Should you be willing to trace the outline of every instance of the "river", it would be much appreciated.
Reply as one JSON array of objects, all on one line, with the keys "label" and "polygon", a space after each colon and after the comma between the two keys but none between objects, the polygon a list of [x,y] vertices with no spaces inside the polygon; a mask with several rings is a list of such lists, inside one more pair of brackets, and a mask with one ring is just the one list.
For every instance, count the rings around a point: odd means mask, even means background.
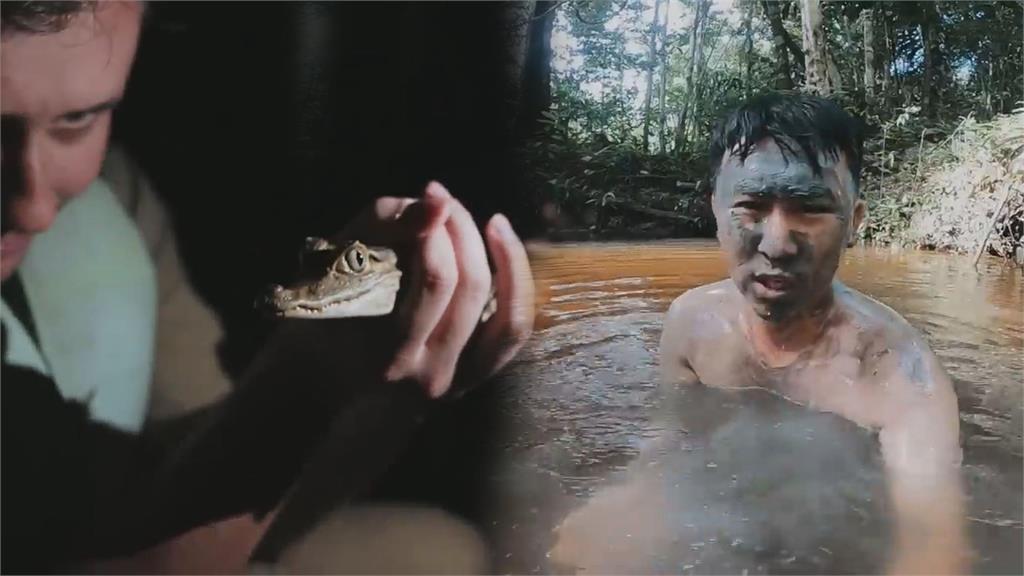
[{"label": "river", "polygon": [[[741,397],[692,392],[684,401],[683,421],[671,425],[655,416],[667,400],[657,383],[657,349],[663,315],[673,298],[688,289],[727,276],[716,245],[702,240],[634,243],[535,244],[529,247],[538,291],[537,333],[510,370],[501,453],[489,481],[492,507],[485,523],[502,573],[598,572],[755,573],[875,572],[881,569],[889,547],[884,484],[875,435],[832,415],[813,412],[772,397]],[[1024,280],[1021,270],[993,258],[982,260],[976,272],[969,257],[858,246],[846,252],[838,275],[842,281],[892,307],[923,333],[953,379],[959,399],[964,472],[974,573],[1022,573],[1022,429],[1024,410]]]}]

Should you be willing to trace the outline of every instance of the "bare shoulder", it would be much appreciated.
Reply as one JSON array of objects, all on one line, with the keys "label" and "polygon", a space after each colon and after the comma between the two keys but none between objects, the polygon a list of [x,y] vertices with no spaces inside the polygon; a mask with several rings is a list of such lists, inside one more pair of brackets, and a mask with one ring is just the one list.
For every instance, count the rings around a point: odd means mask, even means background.
[{"label": "bare shoulder", "polygon": [[728,279],[688,290],[673,301],[665,317],[662,336],[663,350],[666,344],[671,344],[670,348],[684,350],[697,341],[714,341],[726,334],[733,332],[733,325],[738,321],[737,312],[742,304],[742,297],[731,280]]},{"label": "bare shoulder", "polygon": [[722,313],[724,304],[729,304],[740,297],[732,281],[728,279],[696,287],[685,292],[676,298],[671,305],[666,316],[666,328],[693,320],[701,315]]},{"label": "bare shoulder", "polygon": [[839,299],[852,324],[857,328],[863,357],[859,358],[878,383],[890,389],[894,400],[905,408],[910,404],[939,403],[948,407],[951,402],[955,409],[956,398],[951,381],[923,334],[897,312],[883,303],[855,290],[844,287],[839,293]]},{"label": "bare shoulder", "polygon": [[682,294],[674,300],[665,316],[660,344],[660,353],[663,376],[670,382],[692,382],[697,380],[692,364],[692,358],[701,347],[733,331],[730,326],[736,321],[730,314],[735,315],[736,300],[741,298],[732,281],[727,279],[722,281],[694,288]]},{"label": "bare shoulder", "polygon": [[890,470],[928,477],[935,477],[951,470],[960,462],[958,401],[952,381],[922,334],[897,312],[877,300],[848,288],[844,288],[836,293],[851,325],[855,327],[860,344],[862,373],[876,396],[875,413],[880,429],[879,438],[883,454]]},{"label": "bare shoulder", "polygon": [[897,343],[907,338],[912,338],[924,342],[921,334],[900,314],[885,304],[863,293],[840,284],[836,291],[837,300],[847,317],[864,337],[883,339],[886,344]]}]

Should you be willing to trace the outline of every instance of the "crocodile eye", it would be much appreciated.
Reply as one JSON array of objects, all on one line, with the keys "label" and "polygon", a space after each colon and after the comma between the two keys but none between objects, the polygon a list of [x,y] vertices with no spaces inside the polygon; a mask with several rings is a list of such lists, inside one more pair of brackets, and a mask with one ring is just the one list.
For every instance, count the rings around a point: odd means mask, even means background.
[{"label": "crocodile eye", "polygon": [[345,256],[346,262],[352,271],[358,273],[362,272],[365,268],[367,263],[367,255],[361,247],[356,246],[350,249]]}]

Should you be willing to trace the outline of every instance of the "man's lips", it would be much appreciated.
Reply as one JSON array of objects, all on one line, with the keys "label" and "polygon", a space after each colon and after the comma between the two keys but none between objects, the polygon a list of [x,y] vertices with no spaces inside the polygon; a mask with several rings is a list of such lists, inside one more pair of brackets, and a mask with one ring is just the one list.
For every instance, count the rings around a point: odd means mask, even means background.
[{"label": "man's lips", "polygon": [[766,297],[770,297],[779,296],[791,290],[795,284],[795,280],[793,276],[788,274],[758,274],[754,276],[754,287],[759,296]]}]

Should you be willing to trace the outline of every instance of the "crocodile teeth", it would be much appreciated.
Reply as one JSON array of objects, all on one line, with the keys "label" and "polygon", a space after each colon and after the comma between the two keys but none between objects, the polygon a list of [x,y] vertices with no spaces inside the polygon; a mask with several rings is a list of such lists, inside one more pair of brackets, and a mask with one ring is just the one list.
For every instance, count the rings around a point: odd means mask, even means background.
[{"label": "crocodile teeth", "polygon": [[329,302],[325,304],[318,305],[310,304],[298,304],[297,307],[301,309],[314,312],[328,308],[335,307],[339,305],[345,301],[340,300],[339,301]]}]

